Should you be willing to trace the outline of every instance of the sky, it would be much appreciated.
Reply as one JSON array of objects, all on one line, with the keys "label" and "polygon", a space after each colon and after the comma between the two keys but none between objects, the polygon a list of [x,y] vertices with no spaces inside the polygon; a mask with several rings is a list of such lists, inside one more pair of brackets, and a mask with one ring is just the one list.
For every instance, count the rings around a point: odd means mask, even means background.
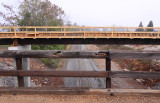
[{"label": "sky", "polygon": [[[154,24],[155,27],[160,27],[160,0],[50,0],[52,3],[57,5],[62,8],[65,12],[67,17],[72,23],[76,23],[81,26],[83,25],[90,26],[121,26],[125,27],[126,26],[133,27],[137,27],[142,20],[143,26],[147,26],[150,20],[152,20]],[[0,3],[6,3],[10,5],[14,5],[14,6],[18,5],[18,2],[23,0],[0,0]],[[0,8],[1,10],[1,6]]]}]

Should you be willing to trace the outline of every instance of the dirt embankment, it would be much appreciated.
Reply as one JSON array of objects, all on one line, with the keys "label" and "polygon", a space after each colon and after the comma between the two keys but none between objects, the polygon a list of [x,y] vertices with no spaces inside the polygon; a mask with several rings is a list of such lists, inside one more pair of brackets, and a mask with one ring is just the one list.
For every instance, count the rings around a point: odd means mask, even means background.
[{"label": "dirt embankment", "polygon": [[[152,71],[150,72],[155,71],[160,72],[160,60],[155,60],[143,59],[137,60],[139,59],[125,59],[123,60],[112,60],[112,64],[117,65],[118,65],[119,70],[118,68],[117,70],[129,71]],[[109,46],[105,45],[101,45],[97,47],[98,46],[92,45],[87,47],[91,50],[101,50],[99,49],[105,50],[109,49],[113,50],[111,49],[118,50],[142,50],[147,51],[145,50],[150,51],[156,51],[160,50],[160,46],[156,45],[155,46],[151,45],[112,45],[114,46],[107,45]],[[142,84],[147,88],[160,89],[160,79],[136,79],[136,81],[137,81],[141,84]],[[99,68],[103,68],[104,66],[104,60],[97,59],[99,60],[95,60],[99,65],[100,63]],[[114,69],[112,66],[112,70],[116,70],[117,67]]]},{"label": "dirt embankment", "polygon": [[[129,59],[131,60],[126,60],[116,61],[119,62],[120,66],[123,68],[128,69],[132,71],[145,71],[156,72],[160,72],[160,60],[156,59],[140,59],[142,60],[134,59]],[[133,50],[144,51],[160,51],[160,46],[158,45],[124,45],[125,47],[135,49]],[[139,79],[141,83],[149,88],[158,89],[160,89],[160,79]]]},{"label": "dirt embankment", "polygon": [[[137,81],[131,78],[112,78],[112,88],[132,88],[130,89],[135,88],[139,89],[142,88],[140,89],[146,88],[146,87]],[[98,68],[102,69],[100,70],[105,70],[105,59],[94,59],[94,60],[97,64]],[[124,71],[124,69],[122,69],[120,65],[116,62],[112,60],[111,65],[111,69],[114,71]],[[87,45],[88,50],[94,51],[101,50],[101,48],[100,48],[95,45]]]},{"label": "dirt embankment", "polygon": [[[63,79],[61,78],[45,77],[31,77],[31,80],[32,84],[36,84],[32,86],[36,86],[45,87],[48,86],[57,87],[61,87],[63,84]],[[30,59],[30,69],[33,70],[52,70],[54,69],[50,69],[39,59]],[[0,69],[3,70],[13,70],[13,59],[9,58],[10,59],[6,58],[0,58]],[[0,77],[0,80],[4,80],[3,81],[1,84],[1,86],[10,86],[8,87],[12,86],[10,87],[16,86],[16,79],[15,79],[11,77]]]}]

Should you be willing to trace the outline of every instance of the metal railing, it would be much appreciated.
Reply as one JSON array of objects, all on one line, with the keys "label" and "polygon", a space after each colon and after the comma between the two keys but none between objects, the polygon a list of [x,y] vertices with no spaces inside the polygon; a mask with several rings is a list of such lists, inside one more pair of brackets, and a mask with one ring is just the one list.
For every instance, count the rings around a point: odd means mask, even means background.
[{"label": "metal railing", "polygon": [[0,27],[0,38],[159,38],[160,31],[160,27],[88,27],[80,26],[82,27],[76,26],[61,26],[57,27],[51,26],[14,26],[12,27]]}]

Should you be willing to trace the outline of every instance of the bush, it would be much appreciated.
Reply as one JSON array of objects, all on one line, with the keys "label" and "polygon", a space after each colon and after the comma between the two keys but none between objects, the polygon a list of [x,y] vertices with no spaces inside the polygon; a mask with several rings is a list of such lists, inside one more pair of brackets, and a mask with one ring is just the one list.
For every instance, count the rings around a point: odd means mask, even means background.
[{"label": "bush", "polygon": [[[67,46],[63,45],[32,45],[32,50],[65,50],[65,47]],[[60,60],[59,59],[49,58],[41,58],[41,60],[44,64],[50,68],[54,68],[54,69],[58,67],[59,66],[59,62]]]},{"label": "bush", "polygon": [[65,45],[32,45],[32,50],[64,50],[65,49]]}]

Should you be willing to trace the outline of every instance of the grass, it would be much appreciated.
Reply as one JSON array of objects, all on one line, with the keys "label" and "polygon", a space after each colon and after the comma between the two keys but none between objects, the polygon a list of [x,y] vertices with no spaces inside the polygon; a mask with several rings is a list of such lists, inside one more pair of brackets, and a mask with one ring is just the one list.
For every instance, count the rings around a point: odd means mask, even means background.
[{"label": "grass", "polygon": [[46,58],[41,58],[41,60],[44,64],[50,68],[56,69],[57,68],[58,68],[60,60],[60,59]]}]

